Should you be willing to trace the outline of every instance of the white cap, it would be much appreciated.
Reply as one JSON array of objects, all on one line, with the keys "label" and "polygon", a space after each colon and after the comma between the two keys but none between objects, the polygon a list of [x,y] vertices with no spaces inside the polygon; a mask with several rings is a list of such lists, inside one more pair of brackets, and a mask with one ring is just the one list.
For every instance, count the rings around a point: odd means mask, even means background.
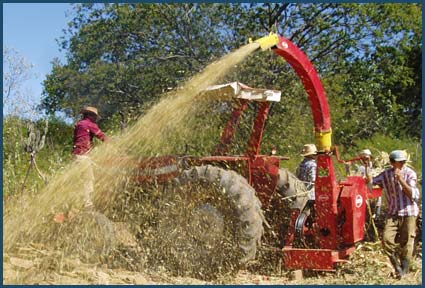
[{"label": "white cap", "polygon": [[365,150],[361,150],[360,153],[361,156],[372,156],[372,154],[370,150],[368,149],[363,149]]},{"label": "white cap", "polygon": [[390,159],[397,162],[403,161],[407,161],[407,153],[405,151],[401,150],[395,150],[391,152],[389,156]]}]

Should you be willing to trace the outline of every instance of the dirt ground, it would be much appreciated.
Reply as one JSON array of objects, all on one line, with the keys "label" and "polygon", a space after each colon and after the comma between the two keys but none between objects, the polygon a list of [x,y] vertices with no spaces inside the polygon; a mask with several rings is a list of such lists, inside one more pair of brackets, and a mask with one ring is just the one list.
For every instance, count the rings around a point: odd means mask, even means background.
[{"label": "dirt ground", "polygon": [[366,242],[358,245],[357,249],[350,257],[347,262],[337,267],[335,272],[311,272],[306,271],[302,274],[298,272],[281,271],[278,258],[260,252],[260,259],[235,275],[220,276],[216,279],[208,281],[193,278],[173,276],[163,268],[157,267],[143,268],[137,271],[121,267],[110,268],[107,264],[97,263],[84,263],[76,257],[64,257],[60,251],[47,250],[43,245],[33,243],[24,247],[20,247],[12,253],[4,254],[3,263],[3,284],[59,284],[63,285],[78,284],[90,284],[94,285],[105,284],[220,284],[234,284],[275,285],[284,284],[297,285],[320,284],[401,284],[422,285],[422,252],[416,257],[408,277],[398,280],[391,276],[392,270],[391,266],[382,253],[378,242],[372,243]]}]

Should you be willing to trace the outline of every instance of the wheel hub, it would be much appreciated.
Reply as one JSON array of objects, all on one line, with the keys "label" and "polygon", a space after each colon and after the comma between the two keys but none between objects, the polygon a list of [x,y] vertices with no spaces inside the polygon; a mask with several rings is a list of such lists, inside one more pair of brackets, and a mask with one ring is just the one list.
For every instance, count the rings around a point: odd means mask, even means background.
[{"label": "wheel hub", "polygon": [[219,242],[224,232],[224,218],[222,214],[212,205],[207,203],[202,205],[195,208],[192,214],[192,218],[190,222],[190,226],[192,233],[193,238],[197,241],[207,246],[213,246]]}]

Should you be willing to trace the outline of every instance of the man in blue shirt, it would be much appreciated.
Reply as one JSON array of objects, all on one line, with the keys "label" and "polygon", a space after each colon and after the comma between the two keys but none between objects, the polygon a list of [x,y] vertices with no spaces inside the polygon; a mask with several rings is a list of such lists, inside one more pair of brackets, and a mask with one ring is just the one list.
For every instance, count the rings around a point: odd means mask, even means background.
[{"label": "man in blue shirt", "polygon": [[314,144],[305,144],[301,153],[304,158],[302,162],[299,165],[296,172],[296,176],[304,183],[306,187],[309,192],[309,200],[315,200],[314,187],[316,176],[317,165],[316,161],[317,149]]}]

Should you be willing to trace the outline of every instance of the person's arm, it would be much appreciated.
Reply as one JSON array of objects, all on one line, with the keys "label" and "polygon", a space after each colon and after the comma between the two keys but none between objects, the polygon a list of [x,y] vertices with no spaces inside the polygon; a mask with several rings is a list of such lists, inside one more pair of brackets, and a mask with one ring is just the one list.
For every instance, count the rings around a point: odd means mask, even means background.
[{"label": "person's arm", "polygon": [[314,188],[316,176],[316,165],[311,165],[308,169],[308,183],[306,183],[306,186],[308,190],[312,190],[310,189]]},{"label": "person's arm", "polygon": [[370,175],[371,174],[369,170],[370,170],[370,166],[369,162],[370,163],[368,159],[363,165],[364,167],[364,175],[367,179],[368,175]]},{"label": "person's arm", "polygon": [[102,141],[107,141],[108,139],[108,138],[105,134],[98,126],[96,123],[92,123],[91,127],[90,125],[90,130],[93,135],[98,138]]},{"label": "person's arm", "polygon": [[108,141],[109,139],[108,135],[107,137],[106,134],[104,132],[99,129],[99,133],[94,135],[100,139],[100,140],[104,141]]},{"label": "person's arm", "polygon": [[373,178],[372,175],[371,175],[368,173],[367,172],[365,176],[367,184],[372,183],[373,182]]},{"label": "person's arm", "polygon": [[311,177],[311,182],[315,183],[316,178],[317,164],[316,165],[312,165],[310,173]]},{"label": "person's arm", "polygon": [[377,185],[381,187],[383,186],[384,176],[384,175],[386,172],[385,170],[378,175],[374,177],[368,173],[366,176],[366,183],[371,185],[373,186]]}]

